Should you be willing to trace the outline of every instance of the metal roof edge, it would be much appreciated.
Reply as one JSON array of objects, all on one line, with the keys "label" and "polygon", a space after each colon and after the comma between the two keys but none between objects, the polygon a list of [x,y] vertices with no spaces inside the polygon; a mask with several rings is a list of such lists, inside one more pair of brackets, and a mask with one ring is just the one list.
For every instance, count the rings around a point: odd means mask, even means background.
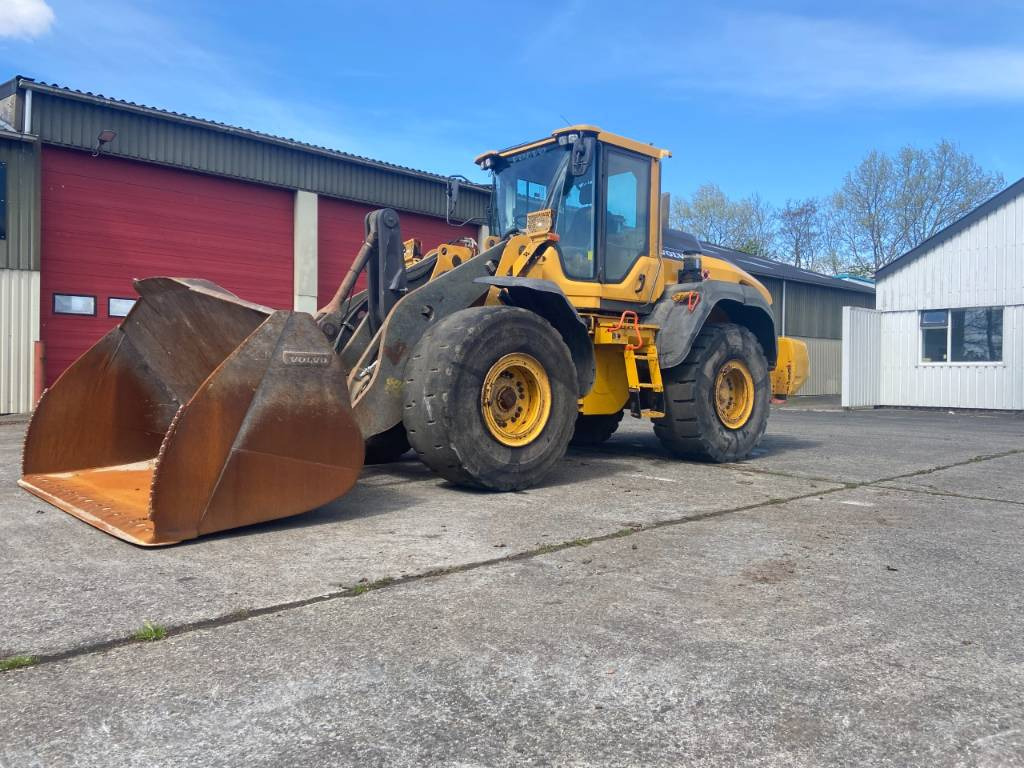
[{"label": "metal roof edge", "polygon": [[[16,76],[17,86],[57,97],[70,99],[135,113],[262,142],[369,167],[380,171],[394,173],[446,184],[448,177],[438,174],[411,168],[300,141],[201,118],[186,114],[135,103],[34,80],[26,77]],[[470,183],[461,186],[470,188],[474,192],[489,196],[490,188],[484,184]]]},{"label": "metal roof edge", "polygon": [[912,262],[946,240],[954,236],[995,210],[1024,193],[1024,178],[1021,178],[996,194],[899,257],[875,271],[876,280]]},{"label": "metal roof edge", "polygon": [[[807,270],[779,260],[726,247],[697,239],[702,248],[711,249],[720,252],[721,257],[728,259],[737,258],[746,260],[755,259],[762,260],[777,268],[777,273],[764,269],[758,269],[757,265],[748,263],[735,264],[755,277],[761,276],[786,281],[865,294],[875,295],[875,286],[845,280]],[[679,230],[667,228],[663,232],[676,232],[682,234],[689,234]],[[715,257],[715,253],[706,254]]]},{"label": "metal roof edge", "polygon": [[35,136],[28,134],[24,134],[20,132],[0,127],[0,139],[23,142],[26,143],[34,143],[38,140]]}]

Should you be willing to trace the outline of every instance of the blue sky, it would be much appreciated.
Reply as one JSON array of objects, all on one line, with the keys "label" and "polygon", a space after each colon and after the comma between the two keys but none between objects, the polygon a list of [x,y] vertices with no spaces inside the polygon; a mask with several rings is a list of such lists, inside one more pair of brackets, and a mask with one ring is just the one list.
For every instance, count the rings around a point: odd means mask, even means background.
[{"label": "blue sky", "polygon": [[893,150],[905,144],[925,146],[947,137],[1012,182],[1024,174],[1024,3],[1001,0],[860,0],[856,4],[817,2],[526,2],[491,4],[476,2],[139,2],[131,0],[0,0],[0,81],[16,74],[260,130],[440,173],[461,173],[484,180],[471,161],[478,152],[545,135],[566,121],[590,123],[671,149],[663,187],[675,195],[687,195],[703,182],[716,182],[732,197],[758,193],[777,205],[790,198],[827,194],[869,149]]}]

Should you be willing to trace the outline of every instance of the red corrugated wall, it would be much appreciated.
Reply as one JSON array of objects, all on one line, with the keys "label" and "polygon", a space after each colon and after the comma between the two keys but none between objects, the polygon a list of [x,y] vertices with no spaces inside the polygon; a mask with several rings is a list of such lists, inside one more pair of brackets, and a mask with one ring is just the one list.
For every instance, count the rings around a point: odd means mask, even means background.
[{"label": "red corrugated wall", "polygon": [[[330,300],[351,264],[363,240],[365,216],[373,207],[333,198],[320,197],[318,209],[318,306],[322,306]],[[424,253],[440,244],[466,236],[478,238],[479,229],[476,225],[459,227],[450,226],[443,220],[421,215],[399,211],[402,239],[416,238],[421,240]],[[359,289],[365,286],[365,272],[356,284]]]},{"label": "red corrugated wall", "polygon": [[[219,284],[247,300],[278,308],[291,308],[293,301],[293,192],[104,156],[93,158],[89,153],[45,147],[42,152],[41,260],[41,337],[46,345],[46,376],[48,385],[77,357],[120,321],[107,315],[107,297],[135,297],[131,278],[161,275],[202,277]],[[53,315],[53,293],[95,295],[96,317]]]}]

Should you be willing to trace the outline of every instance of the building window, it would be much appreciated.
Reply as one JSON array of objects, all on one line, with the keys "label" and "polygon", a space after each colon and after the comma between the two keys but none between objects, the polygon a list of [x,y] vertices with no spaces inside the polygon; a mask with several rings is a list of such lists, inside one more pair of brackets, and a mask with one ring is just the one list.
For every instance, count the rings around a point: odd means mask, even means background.
[{"label": "building window", "polygon": [[56,293],[53,296],[53,313],[56,314],[93,316],[96,314],[96,297],[88,295],[79,295]]},{"label": "building window", "polygon": [[984,307],[947,310],[929,310],[920,312],[921,343],[921,361],[927,363],[951,362],[956,363],[987,362],[1002,362],[1002,307]]},{"label": "building window", "polygon": [[135,304],[135,299],[116,297],[108,297],[108,317],[126,317]]},{"label": "building window", "polygon": [[7,174],[6,163],[0,161],[0,240],[6,240],[7,214]]}]

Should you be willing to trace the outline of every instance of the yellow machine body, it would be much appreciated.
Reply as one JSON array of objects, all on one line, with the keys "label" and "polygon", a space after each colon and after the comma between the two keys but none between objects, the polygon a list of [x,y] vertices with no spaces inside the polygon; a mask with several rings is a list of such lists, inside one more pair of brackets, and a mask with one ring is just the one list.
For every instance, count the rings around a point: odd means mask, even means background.
[{"label": "yellow machine body", "polygon": [[[335,296],[315,317],[253,305],[202,279],[150,278],[135,283],[141,298],[126,319],[73,364],[44,395],[28,427],[20,485],[106,533],[143,546],[162,545],[306,511],[342,495],[355,483],[367,448],[399,438],[397,456],[411,444],[434,471],[457,482],[501,491],[525,487],[541,478],[502,476],[501,466],[520,466],[514,451],[536,452],[547,439],[549,418],[562,418],[546,468],[559,459],[572,433],[571,419],[620,417],[625,407],[664,431],[672,420],[663,372],[682,364],[692,341],[710,325],[744,338],[757,365],[738,359],[724,361],[702,401],[729,430],[743,428],[758,394],[758,418],[765,418],[765,361],[743,326],[756,335],[769,366],[772,393],[783,398],[797,393],[808,376],[807,347],[797,340],[775,337],[770,294],[758,280],[727,261],[695,251],[681,259],[664,254],[662,242],[661,162],[670,152],[587,125],[561,128],[542,140],[479,156],[480,166],[493,169],[564,150],[555,176],[513,192],[509,202],[528,206],[483,244],[461,239],[422,254],[417,240],[401,241],[396,211],[385,209],[367,215],[365,241]],[[576,387],[559,396],[559,370],[547,369],[527,350],[516,349],[485,365],[481,387],[471,399],[492,439],[485,451],[457,451],[432,463],[423,454],[458,442],[458,434],[417,446],[410,423],[407,371],[441,350],[415,354],[440,325],[467,311],[494,318],[499,305],[508,304],[511,285],[536,298],[533,315],[562,311],[577,342],[566,357],[577,366]],[[475,466],[494,448],[500,458],[486,471]],[[535,336],[556,332],[529,315]],[[369,289],[354,293],[357,277],[366,270]],[[419,423],[422,433],[438,422],[432,417]],[[459,332],[473,336],[476,318]],[[689,456],[684,434],[680,454]],[[573,221],[585,226],[572,234]]]},{"label": "yellow machine body", "polygon": [[[662,255],[662,227],[653,223],[667,220],[660,191],[661,160],[671,156],[671,152],[587,125],[576,125],[556,130],[550,137],[504,150],[485,153],[477,157],[478,164],[489,158],[509,158],[556,144],[561,136],[589,133],[600,142],[650,159],[650,183],[648,191],[649,221],[646,252],[637,257],[624,277],[614,282],[575,279],[567,274],[556,250],[547,248],[548,243],[559,241],[554,211],[538,211],[528,215],[527,233],[511,237],[498,264],[497,274],[547,280],[555,283],[590,325],[595,355],[596,378],[590,393],[580,399],[580,414],[614,414],[624,408],[631,390],[648,387],[662,392],[659,370],[648,362],[657,359],[657,325],[641,324],[643,362],[637,366],[638,351],[627,349],[626,331],[608,332],[615,322],[604,308],[613,304],[638,310],[656,301],[673,282],[673,272],[679,268],[679,261]],[[806,345],[798,340],[778,336],[776,362],[771,378],[773,396],[784,398],[796,394],[807,379],[809,367]],[[750,286],[771,306],[774,298],[763,284],[747,272],[726,260],[700,253],[703,280]],[[493,304],[500,302],[498,290],[491,290],[487,302]],[[644,412],[644,417],[658,417],[657,412]]]}]

